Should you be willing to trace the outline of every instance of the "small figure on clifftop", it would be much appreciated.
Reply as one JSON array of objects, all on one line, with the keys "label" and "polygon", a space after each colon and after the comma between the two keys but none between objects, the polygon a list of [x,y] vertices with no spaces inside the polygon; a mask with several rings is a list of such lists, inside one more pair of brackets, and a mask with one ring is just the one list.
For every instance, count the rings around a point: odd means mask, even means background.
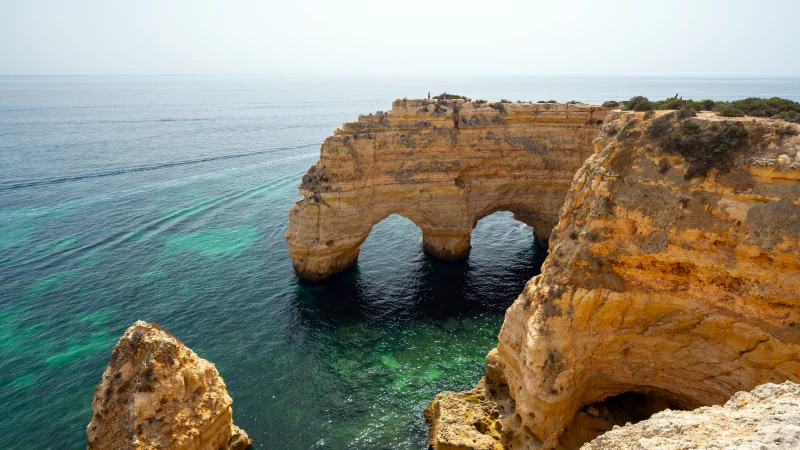
[{"label": "small figure on clifftop", "polygon": [[428,92],[428,100],[430,100],[431,99],[430,92]]}]

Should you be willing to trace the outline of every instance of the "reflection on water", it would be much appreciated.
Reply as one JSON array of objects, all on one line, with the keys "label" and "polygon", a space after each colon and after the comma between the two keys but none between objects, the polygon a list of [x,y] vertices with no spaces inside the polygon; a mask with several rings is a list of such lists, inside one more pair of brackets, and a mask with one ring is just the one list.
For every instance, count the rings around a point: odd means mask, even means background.
[{"label": "reflection on water", "polygon": [[531,228],[513,220],[511,213],[497,213],[480,221],[473,235],[473,251],[467,260],[455,262],[440,261],[423,253],[421,232],[410,221],[394,215],[377,225],[365,243],[357,266],[320,284],[304,283],[298,286],[295,299],[298,314],[297,333],[305,338],[304,347],[314,349],[316,362],[325,368],[312,376],[320,400],[309,410],[322,412],[319,420],[311,419],[310,423],[327,423],[316,436],[328,436],[328,441],[296,441],[297,445],[308,445],[356,448],[423,448],[426,430],[420,412],[438,391],[467,388],[482,376],[486,353],[496,342],[504,311],[528,279],[539,270],[543,253],[535,248]]}]

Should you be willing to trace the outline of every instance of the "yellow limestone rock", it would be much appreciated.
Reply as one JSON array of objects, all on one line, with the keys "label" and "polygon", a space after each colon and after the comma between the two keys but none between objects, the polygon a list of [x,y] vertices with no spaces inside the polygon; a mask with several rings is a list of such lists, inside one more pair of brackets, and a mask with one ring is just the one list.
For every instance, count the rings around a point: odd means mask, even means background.
[{"label": "yellow limestone rock", "polygon": [[581,450],[669,450],[732,449],[800,449],[800,386],[788,381],[781,384],[770,383],[758,386],[751,392],[738,392],[722,406],[703,407],[692,411],[663,411],[642,422],[617,428],[584,445]]},{"label": "yellow limestone rock", "polygon": [[87,427],[88,449],[106,450],[129,449],[220,450],[246,450],[252,441],[245,432],[232,423],[231,399],[223,381],[213,364],[201,358],[170,334],[155,324],[138,321],[128,329],[113,349],[111,359],[100,384],[96,388],[92,405],[94,413],[91,423]]},{"label": "yellow limestone rock", "polygon": [[[486,382],[508,392],[515,406],[494,418],[509,436],[529,436],[523,446],[505,444],[514,440],[500,436],[505,448],[575,448],[617,425],[639,421],[663,409],[688,409],[724,403],[735,393],[767,382],[800,381],[800,164],[783,157],[800,142],[800,126],[765,120],[736,121],[705,117],[678,119],[676,113],[638,114],[611,112],[596,143],[597,152],[576,172],[550,241],[549,254],[540,275],[531,280],[506,314],[497,347],[487,356]],[[691,144],[696,136],[705,136],[706,150],[734,146],[732,153],[699,150],[688,159],[663,149],[664,139],[681,126],[684,132],[678,146]],[[447,422],[431,425],[433,449],[441,448],[436,436],[446,434]],[[505,398],[501,395],[481,399],[483,409],[491,410]],[[735,146],[735,127],[748,131],[743,145]],[[438,396],[441,417],[458,410],[442,411],[441,400]],[[472,432],[482,434],[487,420]]]},{"label": "yellow limestone rock", "polygon": [[413,221],[422,230],[424,250],[445,260],[466,257],[470,248],[470,234],[479,219],[498,211],[512,211],[516,219],[534,227],[534,234],[542,244],[546,244],[573,176],[585,159],[594,152],[592,140],[596,137],[605,112],[598,106],[552,104],[471,102],[459,100],[396,100],[390,112],[358,117],[358,122],[345,124],[322,144],[319,160],[304,177],[299,190],[304,197],[292,207],[286,239],[289,245],[289,254],[300,277],[312,280],[324,279],[356,263],[360,247],[375,224],[392,214],[398,214]]}]

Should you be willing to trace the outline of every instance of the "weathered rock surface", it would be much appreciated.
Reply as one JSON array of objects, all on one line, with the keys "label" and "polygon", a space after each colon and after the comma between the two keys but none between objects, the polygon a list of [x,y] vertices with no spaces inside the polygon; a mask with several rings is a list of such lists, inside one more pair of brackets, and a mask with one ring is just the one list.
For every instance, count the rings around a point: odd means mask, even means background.
[{"label": "weathered rock surface", "polygon": [[[709,117],[660,119],[664,112],[651,115],[615,112],[608,117],[596,145],[597,150],[576,173],[550,240],[549,255],[539,276],[533,278],[507,312],[497,347],[487,357],[486,383],[508,391],[514,408],[497,414],[505,434],[537,436],[542,441],[527,439],[527,448],[575,448],[630,417],[632,423],[662,409],[689,409],[723,403],[736,393],[767,382],[800,381],[800,171],[800,131],[797,126],[771,120],[728,120]],[[691,144],[693,138],[703,135],[709,151],[685,157],[662,150],[666,138],[684,127],[686,132],[674,142]],[[727,155],[724,145],[736,143],[734,127],[747,129],[747,137]],[[481,398],[482,409],[491,410],[506,399],[502,396]],[[439,449],[436,436],[446,435],[447,421],[433,426],[432,446]],[[439,396],[440,416],[459,413],[457,408],[446,411]],[[481,435],[483,425],[472,427]]]},{"label": "weathered rock surface", "polygon": [[612,430],[583,446],[581,450],[638,450],[745,449],[751,450],[772,449],[800,449],[800,386],[788,381],[782,384],[766,384],[758,386],[751,392],[738,392],[723,406],[702,407],[690,412],[669,410],[658,413],[647,420]]},{"label": "weathered rock surface", "polygon": [[138,321],[128,329],[113,349],[111,360],[95,393],[92,405],[95,414],[87,428],[88,449],[164,449],[197,450],[243,450],[249,447],[252,440],[232,422],[231,398],[222,379],[213,364],[201,358],[170,334],[154,324]]},{"label": "weathered rock surface", "polygon": [[319,160],[304,177],[299,191],[305,197],[293,206],[286,238],[295,268],[302,279],[319,280],[350,267],[357,260],[359,249],[374,225],[392,214],[398,214],[411,220],[422,229],[424,250],[445,260],[465,257],[470,249],[470,234],[479,219],[498,211],[512,211],[517,219],[532,226],[537,240],[546,245],[573,176],[585,159],[593,153],[592,141],[596,136],[605,113],[602,108],[582,105],[468,102],[460,100],[398,100],[393,103],[391,112],[359,117],[358,122],[345,124],[323,143]]}]

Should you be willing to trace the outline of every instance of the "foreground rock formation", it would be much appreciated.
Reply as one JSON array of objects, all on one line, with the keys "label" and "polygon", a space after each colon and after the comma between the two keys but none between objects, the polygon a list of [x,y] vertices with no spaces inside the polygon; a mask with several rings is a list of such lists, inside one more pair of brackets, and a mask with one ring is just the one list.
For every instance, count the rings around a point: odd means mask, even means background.
[{"label": "foreground rock formation", "polygon": [[550,240],[549,255],[539,276],[533,278],[507,312],[497,346],[487,357],[486,379],[469,393],[441,393],[425,414],[431,426],[431,446],[436,449],[575,448],[617,425],[644,419],[662,409],[692,409],[705,405],[722,404],[737,392],[768,382],[800,381],[800,139],[798,126],[770,120],[728,120],[711,117],[681,118],[675,113],[651,114],[615,112],[609,115],[596,143],[596,151],[576,173]]},{"label": "foreground rock formation", "polygon": [[95,414],[87,428],[88,449],[104,449],[244,450],[249,447],[252,440],[232,422],[231,398],[227,393],[225,384],[213,364],[201,358],[170,334],[154,324],[138,321],[128,329],[113,349],[111,360],[95,393],[92,405]]},{"label": "foreground rock formation", "polygon": [[581,450],[681,450],[704,449],[761,449],[765,448],[788,449],[800,449],[800,386],[788,381],[782,384],[767,384],[759,386],[751,392],[738,392],[724,406],[702,407],[691,412],[679,411],[663,411],[642,422],[615,429],[584,445]]},{"label": "foreground rock formation", "polygon": [[391,112],[359,117],[358,122],[345,124],[323,143],[319,160],[304,177],[299,191],[304,197],[290,210],[290,222],[286,237],[296,271],[303,279],[320,280],[350,267],[357,259],[360,247],[375,224],[392,214],[398,214],[411,220],[422,230],[424,250],[443,259],[458,259],[466,256],[470,248],[470,234],[479,219],[498,211],[512,211],[516,219],[532,226],[538,241],[546,244],[574,174],[593,150],[592,141],[598,133],[604,112],[602,108],[580,105],[469,102],[460,100],[398,100],[393,103]]}]

